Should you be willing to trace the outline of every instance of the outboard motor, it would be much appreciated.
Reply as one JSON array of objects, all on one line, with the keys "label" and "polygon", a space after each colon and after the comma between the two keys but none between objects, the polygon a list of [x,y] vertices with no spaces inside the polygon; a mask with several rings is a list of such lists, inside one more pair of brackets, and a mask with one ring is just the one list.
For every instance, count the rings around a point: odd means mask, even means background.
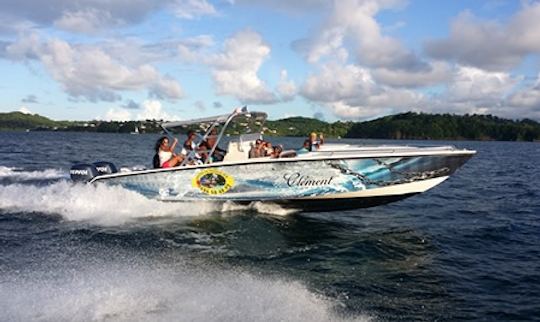
[{"label": "outboard motor", "polygon": [[92,164],[77,164],[73,166],[72,166],[70,170],[70,175],[71,179],[75,182],[88,182],[94,178],[94,177],[99,175],[99,173],[96,167]]},{"label": "outboard motor", "polygon": [[96,168],[99,173],[99,175],[108,174],[110,174],[118,172],[116,167],[113,163],[104,161],[97,161],[99,162],[94,162],[93,164]]}]

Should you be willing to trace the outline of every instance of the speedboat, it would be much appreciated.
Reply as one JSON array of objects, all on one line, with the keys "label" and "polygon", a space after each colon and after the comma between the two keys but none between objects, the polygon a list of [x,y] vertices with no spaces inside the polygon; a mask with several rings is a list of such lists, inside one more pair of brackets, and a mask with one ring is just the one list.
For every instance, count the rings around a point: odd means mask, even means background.
[{"label": "speedboat", "polygon": [[[266,202],[278,204],[284,207],[310,211],[327,211],[377,206],[400,200],[426,191],[442,183],[477,152],[450,146],[422,147],[386,145],[374,146],[324,143],[318,150],[300,154],[287,150],[278,157],[249,158],[249,152],[257,139],[261,139],[267,114],[262,112],[250,112],[244,107],[233,110],[231,114],[193,120],[161,123],[163,129],[169,136],[195,129],[200,133],[194,150],[188,153],[180,166],[169,168],[139,169],[128,171],[117,171],[113,163],[99,162],[92,164],[79,164],[72,167],[70,173],[73,180],[96,184],[117,185],[155,199],[168,202],[187,202],[198,201],[239,203]],[[202,161],[198,147],[212,135],[217,138],[206,155],[212,156],[220,144],[227,147],[225,157],[220,161],[212,161],[211,156]]]}]

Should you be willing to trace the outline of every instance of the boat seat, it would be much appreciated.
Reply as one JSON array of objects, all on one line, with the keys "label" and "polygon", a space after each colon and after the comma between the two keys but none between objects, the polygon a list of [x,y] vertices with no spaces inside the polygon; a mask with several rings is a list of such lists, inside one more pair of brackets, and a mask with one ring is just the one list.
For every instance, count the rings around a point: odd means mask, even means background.
[{"label": "boat seat", "polygon": [[224,162],[231,161],[238,161],[245,160],[249,159],[249,152],[251,148],[255,143],[256,140],[261,138],[260,133],[253,133],[241,135],[237,141],[230,141],[228,145],[227,154],[225,155]]},{"label": "boat seat", "polygon": [[250,148],[249,144],[247,148],[245,145],[250,142],[245,142],[241,143],[241,142],[236,141],[234,142],[229,142],[228,146],[227,153],[224,158],[223,162],[232,161],[236,161],[245,160],[249,158],[249,151],[251,147]]}]

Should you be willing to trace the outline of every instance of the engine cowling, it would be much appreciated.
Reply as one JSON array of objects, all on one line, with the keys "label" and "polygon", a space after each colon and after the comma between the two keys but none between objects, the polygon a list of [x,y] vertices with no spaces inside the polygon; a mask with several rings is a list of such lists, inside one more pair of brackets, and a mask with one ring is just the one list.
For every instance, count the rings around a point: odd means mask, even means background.
[{"label": "engine cowling", "polygon": [[116,173],[118,171],[116,167],[113,163],[105,161],[97,161],[99,162],[94,162],[93,164],[96,168],[99,173],[99,175]]},{"label": "engine cowling", "polygon": [[79,182],[88,182],[94,178],[95,177],[99,175],[99,172],[97,168],[92,164],[77,164],[73,166],[72,166],[70,170],[70,176],[72,181]]}]

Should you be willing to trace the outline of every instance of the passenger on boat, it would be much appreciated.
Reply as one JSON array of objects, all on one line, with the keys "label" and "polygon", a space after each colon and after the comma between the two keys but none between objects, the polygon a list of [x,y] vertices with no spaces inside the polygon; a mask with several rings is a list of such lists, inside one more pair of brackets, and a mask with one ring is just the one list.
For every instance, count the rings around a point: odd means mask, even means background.
[{"label": "passenger on boat", "polygon": [[260,156],[261,157],[267,157],[272,155],[273,151],[273,147],[271,143],[272,142],[264,141],[263,142],[262,152]]},{"label": "passenger on boat", "polygon": [[271,158],[278,158],[280,157],[283,150],[283,148],[279,145],[272,147],[272,151],[270,155]]},{"label": "passenger on boat", "polygon": [[316,151],[320,149],[320,146],[324,144],[324,138],[322,133],[320,134],[318,138],[317,139],[317,135],[314,131],[310,134],[309,141],[310,146],[309,151]]},{"label": "passenger on boat", "polygon": [[173,144],[169,147],[169,139],[164,136],[159,139],[156,143],[155,148],[156,154],[154,157],[154,168],[167,168],[176,166],[182,163],[185,157],[181,154],[175,154],[174,151],[178,141],[175,137]]},{"label": "passenger on boat", "polygon": [[257,139],[255,142],[254,146],[253,144],[249,152],[249,158],[258,158],[262,156],[263,150],[263,142],[261,139]]},{"label": "passenger on boat", "polygon": [[192,130],[189,130],[187,134],[187,138],[183,145],[183,147],[187,152],[188,153],[192,151],[195,151],[195,158],[203,161],[207,159],[206,147],[202,146],[197,147],[197,145],[194,140],[195,140],[196,136],[196,132]]},{"label": "passenger on boat", "polygon": [[195,131],[191,130],[190,129],[187,133],[187,139],[185,140],[183,145],[184,149],[188,150],[189,151],[194,150],[196,146],[196,144],[194,141],[196,137],[196,135]]},{"label": "passenger on boat", "polygon": [[302,154],[309,153],[310,151],[310,140],[308,139],[306,139],[303,144],[303,147],[297,151],[297,154]]},{"label": "passenger on boat", "polygon": [[[217,142],[218,136],[217,129],[213,128],[210,133],[210,134],[205,141],[200,145],[202,146],[208,151],[210,151]],[[223,149],[218,146],[216,146],[212,155],[212,161],[218,161],[216,162],[223,161],[223,160],[227,152],[227,151]]]}]

